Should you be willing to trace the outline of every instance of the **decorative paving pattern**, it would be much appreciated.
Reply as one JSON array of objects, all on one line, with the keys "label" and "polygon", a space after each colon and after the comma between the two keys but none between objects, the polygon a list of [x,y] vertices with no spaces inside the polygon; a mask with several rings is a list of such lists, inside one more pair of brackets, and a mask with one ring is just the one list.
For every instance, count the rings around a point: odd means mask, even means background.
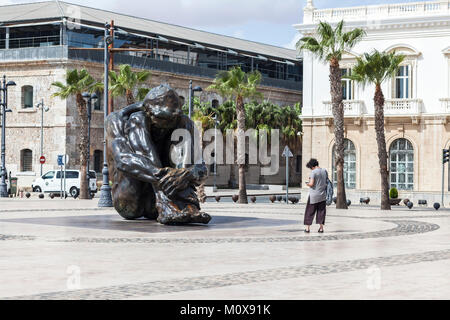
[{"label": "decorative paving pattern", "polygon": [[[394,228],[389,230],[385,230],[363,233],[347,234],[331,235],[315,236],[265,237],[261,238],[257,237],[239,237],[217,238],[128,238],[90,238],[84,237],[74,238],[67,240],[57,240],[54,242],[74,242],[97,243],[144,243],[148,244],[155,243],[159,244],[164,243],[182,243],[186,244],[197,243],[246,243],[291,242],[314,241],[350,240],[359,239],[371,239],[387,237],[393,237],[420,234],[431,232],[440,229],[439,225],[425,222],[403,220],[384,220],[384,222],[388,222],[398,225]],[[303,232],[301,229],[297,232]]]},{"label": "decorative paving pattern", "polygon": [[176,279],[164,281],[156,281],[133,284],[121,285],[79,290],[55,292],[34,295],[5,298],[9,299],[40,300],[56,300],[60,299],[67,300],[113,300],[129,298],[145,297],[204,289],[218,288],[236,285],[242,285],[272,281],[291,279],[309,276],[355,271],[367,269],[372,266],[380,267],[378,268],[414,264],[424,262],[440,261],[450,259],[450,250],[443,250],[420,253],[397,255],[393,256],[353,260],[341,261],[329,264],[297,266],[226,274],[201,277],[195,277]]}]

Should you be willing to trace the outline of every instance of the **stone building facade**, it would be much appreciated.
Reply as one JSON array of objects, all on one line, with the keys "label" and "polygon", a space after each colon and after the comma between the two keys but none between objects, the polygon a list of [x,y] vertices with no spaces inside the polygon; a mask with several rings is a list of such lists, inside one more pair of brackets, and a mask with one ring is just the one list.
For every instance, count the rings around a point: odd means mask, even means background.
[{"label": "stone building facade", "polygon": [[[355,65],[357,57],[374,49],[405,54],[405,59],[396,75],[383,84],[382,89],[386,99],[385,108],[385,128],[389,165],[390,184],[399,190],[400,198],[413,200],[416,205],[419,200],[427,200],[429,205],[441,201],[442,178],[445,182],[445,206],[449,205],[450,199],[447,166],[442,177],[443,148],[450,148],[450,81],[450,5],[448,1],[434,1],[328,9],[315,9],[311,0],[304,10],[303,23],[295,27],[304,35],[314,35],[319,21],[326,21],[334,25],[343,19],[346,24],[346,30],[357,27],[363,28],[367,33],[363,40],[351,51],[344,55],[340,66],[346,74]],[[348,199],[359,204],[359,198],[369,196],[374,204],[380,202],[380,179],[374,118],[374,87],[369,85],[364,88],[348,80],[343,80],[346,148],[345,153],[345,178]],[[305,80],[303,102],[303,156],[305,160],[313,156],[331,172],[334,168],[333,150],[334,144],[333,123],[329,90],[329,66],[319,61],[308,52],[304,52],[304,76]],[[302,176],[307,176],[309,172],[305,167]]]}]

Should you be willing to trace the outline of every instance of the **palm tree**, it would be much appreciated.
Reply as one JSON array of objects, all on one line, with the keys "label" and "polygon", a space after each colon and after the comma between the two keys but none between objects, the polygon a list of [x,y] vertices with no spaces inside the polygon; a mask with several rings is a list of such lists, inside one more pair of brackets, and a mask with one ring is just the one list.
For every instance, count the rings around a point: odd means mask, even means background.
[{"label": "palm tree", "polygon": [[398,71],[400,65],[406,56],[398,55],[394,52],[390,53],[375,51],[370,54],[366,53],[363,57],[357,58],[357,62],[351,74],[348,78],[353,80],[363,85],[371,84],[375,85],[374,105],[375,107],[375,125],[381,180],[381,210],[391,210],[389,198],[388,159],[385,136],[384,119],[384,107],[385,99],[380,85],[386,80],[394,76]]},{"label": "palm tree", "polygon": [[349,51],[362,39],[365,34],[363,30],[359,28],[343,33],[344,21],[340,21],[334,29],[329,23],[324,22],[320,22],[316,31],[318,38],[310,36],[304,37],[297,43],[297,47],[301,50],[305,50],[309,51],[321,60],[328,63],[330,68],[330,81],[333,116],[334,118],[334,132],[336,143],[335,153],[337,176],[337,200],[336,207],[339,209],[347,209],[344,179],[344,111],[342,91],[342,76],[339,63],[345,51]]},{"label": "palm tree", "polygon": [[85,91],[90,93],[103,90],[103,84],[97,81],[90,75],[86,69],[82,69],[79,71],[75,69],[66,72],[66,84],[58,81],[51,84],[59,89],[58,91],[51,96],[54,97],[60,97],[61,99],[65,99],[75,95],[77,108],[80,120],[80,139],[79,143],[80,161],[80,172],[81,176],[80,183],[80,199],[89,199],[88,187],[87,174],[87,155],[91,151],[87,149],[88,136],[87,132],[88,122],[86,103],[82,95]]},{"label": "palm tree", "polygon": [[[236,104],[236,109],[238,129],[238,144],[242,142],[245,146],[245,128],[246,122],[244,104],[244,99],[258,96],[257,86],[260,84],[262,76],[258,71],[246,73],[239,67],[235,67],[230,70],[218,73],[212,85],[208,87],[208,90],[214,90],[224,97],[234,97]],[[238,153],[239,173],[239,203],[248,204],[246,187],[245,170],[245,152]]]},{"label": "palm tree", "polygon": [[[132,71],[131,66],[125,64],[120,66],[119,73],[112,71],[109,72],[109,76],[111,83],[110,90],[113,97],[126,96],[128,106],[129,105],[134,104],[136,101],[134,94],[135,87],[149,80],[152,74],[148,71],[144,71],[136,72]],[[137,100],[139,101],[143,100],[145,96],[150,90],[146,88],[138,88]]]}]

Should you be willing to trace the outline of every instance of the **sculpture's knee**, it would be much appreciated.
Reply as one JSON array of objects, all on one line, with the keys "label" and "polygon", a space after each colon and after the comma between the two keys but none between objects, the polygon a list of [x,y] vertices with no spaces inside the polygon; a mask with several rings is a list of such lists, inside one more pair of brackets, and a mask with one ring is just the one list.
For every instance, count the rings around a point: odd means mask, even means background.
[{"label": "sculpture's knee", "polygon": [[117,198],[119,199],[114,199],[114,206],[117,212],[125,219],[130,220],[134,220],[143,217],[144,213],[143,214],[143,209],[136,200],[125,199],[122,197]]},{"label": "sculpture's knee", "polygon": [[118,185],[113,192],[113,204],[117,212],[124,218],[128,220],[132,220],[140,218],[144,215],[144,210],[140,202],[140,198],[138,190],[134,184],[129,181],[122,180]]}]

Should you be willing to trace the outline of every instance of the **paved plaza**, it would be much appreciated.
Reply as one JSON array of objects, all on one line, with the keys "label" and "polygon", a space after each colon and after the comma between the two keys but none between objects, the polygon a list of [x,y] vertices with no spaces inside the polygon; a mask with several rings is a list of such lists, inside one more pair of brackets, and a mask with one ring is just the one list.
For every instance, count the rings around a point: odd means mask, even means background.
[{"label": "paved plaza", "polygon": [[384,214],[375,207],[354,205],[347,212],[329,208],[325,233],[320,235],[314,225],[311,234],[304,234],[302,225],[304,205],[273,204],[260,198],[256,204],[242,205],[226,202],[205,204],[203,209],[214,217],[210,225],[166,226],[145,220],[125,222],[113,209],[97,209],[97,201],[65,200],[12,200],[0,200],[0,299],[223,299],[227,300],[248,299],[450,299],[450,211],[421,208],[409,210],[402,206]]}]

